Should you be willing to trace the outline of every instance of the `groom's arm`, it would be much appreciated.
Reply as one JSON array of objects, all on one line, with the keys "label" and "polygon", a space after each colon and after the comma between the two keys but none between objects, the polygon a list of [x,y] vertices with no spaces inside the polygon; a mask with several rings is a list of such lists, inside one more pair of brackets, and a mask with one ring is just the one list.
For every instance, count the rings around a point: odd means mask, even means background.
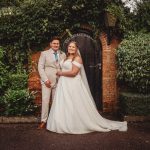
[{"label": "groom's arm", "polygon": [[48,78],[45,72],[45,62],[46,60],[45,56],[43,52],[41,52],[41,53],[38,64],[38,70],[42,81],[45,82],[49,79]]}]

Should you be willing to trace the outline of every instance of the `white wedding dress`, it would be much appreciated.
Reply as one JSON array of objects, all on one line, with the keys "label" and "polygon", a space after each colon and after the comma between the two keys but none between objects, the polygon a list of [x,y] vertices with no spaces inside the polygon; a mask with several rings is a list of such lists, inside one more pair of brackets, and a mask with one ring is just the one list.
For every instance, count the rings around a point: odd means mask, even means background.
[{"label": "white wedding dress", "polygon": [[[61,76],[59,79],[57,86],[56,91],[47,122],[47,129],[53,132],[59,133],[80,134],[92,132],[96,131],[103,132],[107,132],[112,130],[127,131],[127,122],[112,121],[104,118],[99,114],[94,103],[93,104],[93,99],[89,93],[85,85],[79,72],[75,77],[67,77]],[[70,59],[67,60],[61,63],[62,71],[70,71],[72,68],[72,64],[73,64],[80,68],[83,66],[77,62]]]}]

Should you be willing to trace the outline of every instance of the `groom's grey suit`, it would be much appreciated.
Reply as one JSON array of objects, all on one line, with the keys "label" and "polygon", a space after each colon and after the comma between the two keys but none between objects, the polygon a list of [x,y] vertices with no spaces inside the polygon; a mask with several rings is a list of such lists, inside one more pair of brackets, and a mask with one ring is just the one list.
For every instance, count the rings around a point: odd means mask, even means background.
[{"label": "groom's grey suit", "polygon": [[[66,56],[65,53],[59,50],[57,51],[57,55],[58,61],[56,61],[56,56],[55,58],[54,51],[51,49],[41,52],[40,59],[39,57],[38,70],[41,78],[42,90],[42,105],[41,120],[42,122],[46,122],[48,117],[49,109],[49,105],[51,93],[53,94],[55,89],[56,81],[57,83],[57,78],[56,73],[59,68],[60,70],[60,67],[59,62],[64,59],[65,59]],[[50,79],[51,83],[51,88],[49,88],[43,83]]]}]

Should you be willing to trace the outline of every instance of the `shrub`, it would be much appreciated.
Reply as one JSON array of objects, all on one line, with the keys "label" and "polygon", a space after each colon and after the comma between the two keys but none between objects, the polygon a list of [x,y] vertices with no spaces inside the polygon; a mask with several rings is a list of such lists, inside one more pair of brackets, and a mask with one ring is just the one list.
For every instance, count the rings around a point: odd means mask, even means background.
[{"label": "shrub", "polygon": [[[15,64],[15,68],[13,67],[9,64],[5,63],[4,50],[1,46],[0,49],[0,92],[0,115],[12,116],[13,115],[29,115],[33,114],[36,110],[37,106],[34,103],[34,95],[27,90],[27,82],[28,76],[27,72],[22,64],[22,61],[19,61],[21,59],[18,59],[18,62],[16,66]],[[16,59],[20,57],[19,55]]]},{"label": "shrub", "polygon": [[8,89],[3,97],[3,104],[4,106],[3,115],[10,116],[17,115],[17,116],[33,114],[36,110],[37,106],[35,105],[33,101],[34,99],[34,94],[29,92],[29,91],[25,89],[21,90],[16,90]]},{"label": "shrub", "polygon": [[135,23],[134,25],[133,25],[136,30],[140,31],[144,30],[150,32],[150,12],[149,14],[150,10],[150,1],[148,0],[141,0],[136,2],[137,4],[135,12],[135,15],[133,19]]},{"label": "shrub", "polygon": [[10,74],[9,77],[10,82],[11,80],[10,87],[12,90],[17,90],[27,88],[27,83],[28,75],[25,73],[18,73],[16,74]]},{"label": "shrub", "polygon": [[135,94],[127,92],[121,92],[119,98],[120,103],[121,111],[124,115],[150,115],[150,93],[149,95]]},{"label": "shrub", "polygon": [[146,94],[150,93],[150,49],[150,34],[146,34],[142,33],[134,34],[132,33],[121,43],[117,51],[117,55],[118,71],[118,79],[124,84],[126,84],[127,88],[133,89],[138,92],[142,93],[146,93]]},{"label": "shrub", "polygon": [[1,97],[2,95],[6,89],[7,88],[8,80],[8,65],[7,67],[4,63],[4,51],[2,47],[0,47],[0,92],[1,90],[0,95]]},{"label": "shrub", "polygon": [[113,3],[108,3],[106,9],[105,10],[110,13],[115,17],[116,17],[117,21],[117,26],[123,31],[128,30],[126,28],[128,24],[129,26],[130,22],[128,17],[128,22],[127,19],[124,9],[120,4],[116,4],[112,2]]}]

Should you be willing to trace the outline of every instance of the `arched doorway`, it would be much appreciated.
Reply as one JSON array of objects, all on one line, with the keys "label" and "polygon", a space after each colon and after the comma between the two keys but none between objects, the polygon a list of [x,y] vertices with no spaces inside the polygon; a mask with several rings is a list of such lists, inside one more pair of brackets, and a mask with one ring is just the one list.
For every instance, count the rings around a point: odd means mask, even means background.
[{"label": "arched doorway", "polygon": [[78,33],[73,34],[72,36],[66,39],[65,40],[63,43],[63,50],[66,51],[66,48],[69,41],[73,41],[72,40],[77,42],[79,47],[80,52],[82,57],[85,69],[85,70],[90,88],[91,92],[96,104],[98,110],[102,110],[102,80],[101,63],[101,49],[102,51],[100,40],[94,40],[90,34],[91,33],[85,32],[82,28],[81,32],[79,29]]}]

